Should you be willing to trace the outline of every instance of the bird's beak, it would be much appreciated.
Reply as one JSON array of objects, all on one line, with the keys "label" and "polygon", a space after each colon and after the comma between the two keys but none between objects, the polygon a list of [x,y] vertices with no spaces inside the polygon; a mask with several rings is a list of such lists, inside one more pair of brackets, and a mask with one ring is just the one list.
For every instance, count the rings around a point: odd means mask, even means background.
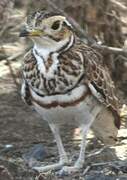
[{"label": "bird's beak", "polygon": [[44,35],[44,32],[41,30],[35,30],[29,31],[25,30],[21,30],[20,34],[18,35],[21,37],[34,36],[40,36]]}]

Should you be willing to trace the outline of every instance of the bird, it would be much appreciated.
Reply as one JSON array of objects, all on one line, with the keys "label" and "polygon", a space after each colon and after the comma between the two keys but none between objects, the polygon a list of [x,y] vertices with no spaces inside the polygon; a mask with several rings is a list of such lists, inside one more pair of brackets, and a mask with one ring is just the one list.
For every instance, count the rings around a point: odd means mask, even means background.
[{"label": "bird", "polygon": [[[94,49],[80,40],[76,34],[73,26],[65,16],[60,13],[44,10],[37,11],[29,15],[25,24],[20,33],[20,37],[29,37],[33,42],[33,47],[28,51],[24,57],[22,65],[22,78],[21,97],[27,104],[38,112],[44,121],[47,121],[56,141],[60,159],[58,163],[44,166],[34,166],[32,168],[40,172],[44,172],[52,170],[58,171],[61,174],[69,174],[79,172],[83,167],[85,160],[86,137],[92,124],[102,109],[104,109],[112,114],[114,126],[118,129],[120,128],[119,101],[115,94],[115,86],[108,69],[104,63],[102,55]],[[79,156],[74,164],[70,165],[68,157],[63,145],[60,134],[60,129],[62,124],[68,125],[69,123],[76,124],[81,130],[82,138]]]}]

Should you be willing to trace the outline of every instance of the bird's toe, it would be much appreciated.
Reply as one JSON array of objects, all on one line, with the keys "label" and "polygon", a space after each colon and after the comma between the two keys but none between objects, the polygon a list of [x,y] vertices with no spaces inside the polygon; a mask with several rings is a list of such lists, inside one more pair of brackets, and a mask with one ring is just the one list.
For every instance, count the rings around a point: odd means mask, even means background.
[{"label": "bird's toe", "polygon": [[39,167],[37,166],[32,167],[32,169],[40,173],[42,172],[51,171],[58,170],[62,168],[63,167],[63,163],[62,165],[60,161],[59,163],[53,164],[52,165],[40,166]]},{"label": "bird's toe", "polygon": [[57,172],[57,175],[62,176],[66,176],[71,174],[76,173],[80,171],[80,169],[74,166],[64,166],[61,170]]}]

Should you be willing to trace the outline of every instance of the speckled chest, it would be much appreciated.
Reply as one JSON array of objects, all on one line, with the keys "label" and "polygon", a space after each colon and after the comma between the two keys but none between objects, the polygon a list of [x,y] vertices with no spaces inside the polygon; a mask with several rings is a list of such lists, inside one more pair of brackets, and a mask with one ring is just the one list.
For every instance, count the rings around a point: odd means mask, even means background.
[{"label": "speckled chest", "polygon": [[23,73],[24,77],[30,86],[32,88],[37,92],[43,95],[57,94],[61,93],[65,93],[70,90],[72,89],[80,83],[82,78],[84,74],[84,69],[82,60],[79,58],[79,54],[75,54],[75,56],[68,52],[67,54],[50,53],[46,60],[44,57],[37,54],[34,54],[31,50],[28,55],[25,58],[25,60],[23,64]]}]

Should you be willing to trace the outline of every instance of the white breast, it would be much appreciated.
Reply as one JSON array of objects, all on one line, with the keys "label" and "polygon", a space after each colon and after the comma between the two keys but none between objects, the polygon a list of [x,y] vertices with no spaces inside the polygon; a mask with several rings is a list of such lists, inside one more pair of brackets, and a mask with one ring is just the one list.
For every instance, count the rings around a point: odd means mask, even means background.
[{"label": "white breast", "polygon": [[[84,101],[81,102],[74,106],[63,107],[59,106],[48,109],[44,108],[40,106],[36,103],[34,101],[34,106],[36,110],[42,117],[42,118],[50,123],[52,122],[60,124],[68,123],[72,123],[72,122],[80,125],[85,123],[86,125],[89,121],[93,121],[97,114],[100,112],[101,108],[97,101],[94,97],[90,95],[91,96],[87,96]],[[86,91],[85,87],[82,86],[74,90],[73,91],[71,95],[57,95],[56,97],[54,96],[41,98],[41,100],[42,100],[48,103],[56,99],[57,100],[60,102],[60,101],[64,101],[67,102],[73,99],[79,98],[84,91],[85,89]],[[39,98],[36,94],[36,99]],[[35,96],[33,92],[32,94]]]}]

